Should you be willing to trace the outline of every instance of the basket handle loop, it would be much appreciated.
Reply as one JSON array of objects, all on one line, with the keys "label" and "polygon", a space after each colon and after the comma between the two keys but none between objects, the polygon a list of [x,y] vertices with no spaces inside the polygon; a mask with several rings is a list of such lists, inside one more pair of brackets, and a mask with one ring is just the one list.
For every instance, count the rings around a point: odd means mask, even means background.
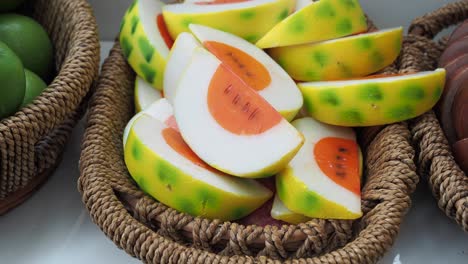
[{"label": "basket handle loop", "polygon": [[440,32],[444,29],[448,27],[459,23],[468,18],[468,0],[463,0],[456,2],[450,3],[434,11],[413,20],[409,28],[409,34],[423,36],[429,39],[433,38]]}]

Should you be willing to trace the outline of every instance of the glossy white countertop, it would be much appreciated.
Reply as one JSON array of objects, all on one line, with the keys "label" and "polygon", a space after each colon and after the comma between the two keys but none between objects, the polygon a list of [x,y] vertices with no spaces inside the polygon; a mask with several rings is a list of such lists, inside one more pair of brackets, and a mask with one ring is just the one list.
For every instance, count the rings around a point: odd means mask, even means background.
[{"label": "glossy white countertop", "polygon": [[[139,262],[115,246],[92,222],[81,200],[76,183],[79,175],[78,166],[81,139],[84,129],[84,122],[80,122],[76,128],[67,146],[63,161],[57,170],[46,184],[31,198],[5,216],[0,217],[0,263],[18,264],[99,263],[126,264]],[[383,264],[398,263],[406,264],[435,263],[462,264],[468,263],[468,234],[464,233],[455,223],[447,218],[438,208],[426,185],[420,184],[414,196],[412,208],[403,222],[399,237],[393,247],[379,263]],[[103,41],[102,54],[107,55],[112,43]]]}]

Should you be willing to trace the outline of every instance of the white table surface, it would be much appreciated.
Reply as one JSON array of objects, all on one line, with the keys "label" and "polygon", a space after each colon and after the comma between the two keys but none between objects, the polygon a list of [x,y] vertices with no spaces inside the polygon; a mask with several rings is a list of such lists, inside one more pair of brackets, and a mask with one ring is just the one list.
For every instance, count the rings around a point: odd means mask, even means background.
[{"label": "white table surface", "polygon": [[[99,229],[91,220],[81,200],[76,183],[79,175],[78,166],[81,139],[84,129],[84,122],[80,122],[74,131],[71,139],[67,146],[63,162],[45,185],[30,199],[7,215],[0,217],[0,263],[19,264],[98,263],[126,264],[139,262],[115,246]],[[421,184],[413,197],[413,206],[402,225],[400,233],[393,247],[379,263],[383,264],[398,263],[407,264],[434,263],[463,264],[468,263],[468,234],[464,233],[455,223],[447,218],[438,208],[426,185]],[[107,55],[112,43],[108,42],[102,42],[102,57]]]}]

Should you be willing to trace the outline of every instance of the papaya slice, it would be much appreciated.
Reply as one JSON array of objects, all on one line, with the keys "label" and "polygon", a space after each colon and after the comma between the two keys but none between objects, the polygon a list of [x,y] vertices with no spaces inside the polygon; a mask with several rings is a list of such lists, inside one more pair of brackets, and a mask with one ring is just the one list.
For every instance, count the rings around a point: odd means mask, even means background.
[{"label": "papaya slice", "polygon": [[292,78],[298,81],[316,81],[337,80],[361,77],[371,74],[380,70],[391,64],[398,56],[400,52],[402,43],[402,27],[397,28],[350,36],[342,38],[320,42],[290,46],[280,47],[269,49],[268,52],[288,73]]},{"label": "papaya slice", "polygon": [[302,44],[327,40],[334,39],[353,34],[365,32],[367,29],[367,20],[358,0],[326,0],[314,1],[311,0],[307,1],[298,2],[296,11],[273,27],[270,31],[255,44],[261,48],[269,48]]},{"label": "papaya slice", "polygon": [[240,219],[258,208],[272,196],[272,192],[254,180],[233,177],[215,170],[202,161],[186,144],[178,131],[160,120],[167,119],[167,114],[173,111],[166,99],[162,99],[156,102],[151,114],[141,114],[131,123],[125,149],[125,161],[130,174],[141,189],[159,201],[179,211],[193,215],[214,219],[220,219],[225,221]]},{"label": "papaya slice", "polygon": [[332,126],[320,123],[311,118],[296,119],[292,124],[305,136],[305,143],[301,149],[285,170],[278,174],[276,178],[277,194],[287,209],[297,214],[313,218],[340,219],[354,219],[361,216],[360,183],[360,153],[354,132],[351,128]]},{"label": "papaya slice", "polygon": [[209,51],[217,57],[231,71],[242,79],[247,85],[255,90],[279,112],[288,120],[292,120],[296,115],[302,106],[303,102],[302,96],[295,83],[281,67],[262,50],[241,38],[225,32],[199,25],[191,24],[189,28],[205,47]]},{"label": "papaya slice", "polygon": [[148,83],[141,78],[142,77],[137,76],[135,80],[134,96],[135,104],[135,109],[137,113],[147,108],[154,102],[162,98],[162,93],[158,90],[153,87]]},{"label": "papaya slice", "polygon": [[[235,176],[256,178],[270,176],[282,169],[293,157],[299,149],[303,142],[302,135],[293,127],[263,98],[223,65],[221,61],[203,48],[199,48],[195,52],[189,65],[180,80],[174,100],[175,116],[184,140],[201,159],[216,169]],[[282,142],[273,146],[271,142]]]},{"label": "papaya slice", "polygon": [[164,4],[158,0],[135,0],[126,13],[122,21],[120,33],[120,44],[124,54],[133,70],[147,82],[160,91],[163,87],[163,76],[167,58],[173,42],[168,32],[162,16],[162,7]]},{"label": "papaya slice", "polygon": [[322,122],[333,125],[357,127],[362,126],[371,126],[388,124],[405,120],[418,116],[431,109],[439,99],[445,86],[445,69],[437,69],[437,70],[397,76],[384,76],[352,80],[332,81],[300,83],[298,85],[304,97],[305,107],[309,115]]},{"label": "papaya slice", "polygon": [[176,39],[179,34],[183,32],[190,32],[188,28],[189,24],[199,24],[211,27],[231,33],[245,39],[251,43],[255,43],[273,27],[277,23],[291,13],[294,7],[295,0],[252,0],[248,1],[200,1],[194,2],[192,1],[180,4],[166,5],[163,9],[163,15],[168,27],[169,32],[173,39]]}]

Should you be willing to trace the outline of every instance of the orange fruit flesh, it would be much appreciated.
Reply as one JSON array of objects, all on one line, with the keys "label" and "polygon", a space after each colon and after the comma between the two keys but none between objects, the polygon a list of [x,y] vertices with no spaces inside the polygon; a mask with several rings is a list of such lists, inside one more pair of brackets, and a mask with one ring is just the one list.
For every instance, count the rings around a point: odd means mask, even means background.
[{"label": "orange fruit flesh", "polygon": [[203,43],[207,50],[208,50],[220,60],[221,60],[223,64],[235,74],[241,78],[247,85],[257,91],[261,91],[271,84],[271,79],[270,74],[266,67],[250,55],[235,47],[214,41],[206,41]]},{"label": "orange fruit flesh", "polygon": [[248,86],[222,64],[218,68],[213,76],[209,85],[207,99],[208,107],[211,114],[218,124],[230,132],[239,135],[255,135],[260,134],[270,129],[279,123],[282,119],[281,115],[267,102],[261,96]]},{"label": "orange fruit flesh", "polygon": [[179,129],[179,128],[176,121],[174,116],[173,115],[171,116],[164,122],[168,127],[172,128],[178,132],[180,132]]},{"label": "orange fruit flesh", "polygon": [[171,49],[174,43],[174,41],[171,37],[168,30],[163,17],[162,14],[159,14],[156,20],[158,29],[161,34],[166,45],[169,49]]},{"label": "orange fruit flesh", "polygon": [[355,141],[341,138],[328,137],[320,140],[314,147],[314,156],[317,163],[322,172],[337,184],[354,193],[360,196],[359,155],[358,144]]},{"label": "orange fruit flesh", "polygon": [[163,130],[162,133],[164,139],[169,146],[178,153],[198,166],[213,172],[215,173],[219,173],[218,171],[211,167],[199,158],[190,148],[185,142],[179,132],[175,128],[168,127]]}]

